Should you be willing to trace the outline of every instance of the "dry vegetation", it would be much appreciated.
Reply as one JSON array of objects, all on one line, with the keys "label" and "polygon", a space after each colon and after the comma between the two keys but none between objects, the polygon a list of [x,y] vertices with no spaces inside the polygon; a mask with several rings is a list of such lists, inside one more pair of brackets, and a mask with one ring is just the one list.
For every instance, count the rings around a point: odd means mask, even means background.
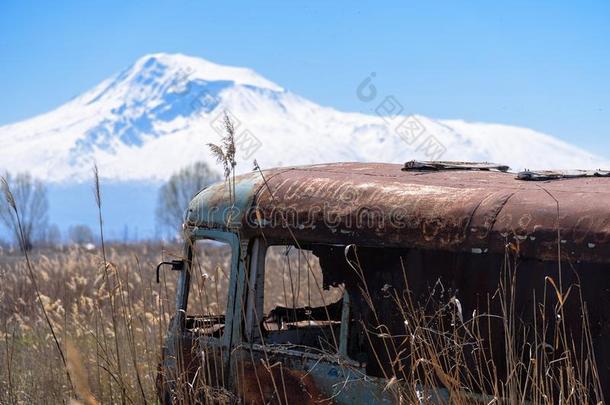
[{"label": "dry vegetation", "polygon": [[[167,271],[161,271],[161,284],[156,284],[154,270],[157,262],[180,256],[181,246],[141,245],[111,245],[106,248],[107,269],[104,269],[104,258],[100,251],[87,251],[78,247],[34,252],[31,263],[43,303],[68,364],[72,382],[68,379],[63,363],[36,297],[25,259],[18,253],[0,252],[0,306],[1,332],[0,403],[66,403],[70,398],[93,399],[105,403],[121,403],[124,396],[126,403],[156,402],[155,381],[161,346],[170,318],[175,311],[175,286],[178,274]],[[228,280],[228,252],[223,246],[206,245],[206,254],[196,257],[192,292],[188,307],[195,313],[222,313],[218,304],[225,305]],[[285,263],[292,262],[292,270],[297,269],[295,255],[286,256],[278,250],[269,255],[268,265],[271,269],[268,280],[275,280],[266,286],[266,293],[273,298],[266,303],[267,308],[292,302],[292,289],[298,295],[297,304],[322,304],[312,275],[304,271],[299,276],[296,271],[288,272]],[[338,296],[336,291],[327,293],[326,300],[335,300]]]},{"label": "dry vegetation", "polygon": [[[142,245],[106,246],[106,260],[101,252],[70,248],[37,252],[31,257],[31,264],[42,302],[59,344],[60,353],[36,297],[26,261],[18,254],[0,253],[0,306],[1,332],[0,403],[66,403],[75,398],[85,403],[156,403],[155,381],[161,346],[174,307],[176,274],[169,271],[162,272],[160,285],[154,281],[154,267],[158,261],[180,255],[180,246]],[[546,352],[542,341],[536,350],[519,343],[520,327],[511,320],[510,308],[506,308],[506,342],[508,367],[513,370],[510,378],[498,381],[493,365],[481,349],[478,371],[464,372],[464,359],[476,344],[483,348],[486,343],[479,340],[481,315],[467,322],[461,322],[458,307],[449,297],[438,303],[436,312],[425,311],[412,303],[407,295],[394,292],[394,299],[405,320],[405,335],[387,342],[405,341],[410,351],[409,356],[400,360],[409,367],[395,370],[388,387],[404,403],[412,403],[421,398],[421,386],[441,385],[447,389],[452,403],[474,403],[468,393],[480,391],[482,387],[493,387],[484,403],[520,403],[527,398],[533,403],[594,403],[599,401],[594,363],[588,346],[580,358],[575,357],[561,320],[550,320],[559,326],[554,339],[562,355],[559,360]],[[321,304],[313,277],[319,277],[319,269],[310,274],[298,266],[298,256],[275,249],[267,261],[272,282],[266,285],[266,294],[275,298],[265,302],[268,310],[276,305],[291,304],[293,291],[298,305]],[[206,245],[207,254],[197,256],[194,277],[195,293],[191,295],[189,306],[195,312],[218,313],[226,299],[228,252],[223,246]],[[339,296],[339,291],[329,291],[324,299],[330,303]],[[524,350],[530,350],[530,364],[522,362]],[[67,374],[61,355],[67,362]],[[510,288],[500,290],[510,295]]]},{"label": "dry vegetation", "polygon": [[[108,247],[108,265],[105,272],[102,258],[99,252],[89,252],[76,248],[38,253],[31,259],[43,304],[69,362],[73,365],[72,382],[68,380],[62,361],[36,299],[25,261],[22,257],[3,255],[0,260],[0,270],[2,285],[0,304],[2,324],[2,366],[0,370],[0,403],[65,403],[70,398],[74,398],[76,386],[85,391],[91,391],[98,400],[104,403],[120,402],[121,394],[130,402],[153,401],[155,372],[159,358],[159,349],[173,306],[174,277],[167,275],[161,284],[154,283],[153,264],[160,259],[161,247],[139,246],[131,249],[116,247]],[[72,349],[67,353],[66,348],[68,343]]]}]

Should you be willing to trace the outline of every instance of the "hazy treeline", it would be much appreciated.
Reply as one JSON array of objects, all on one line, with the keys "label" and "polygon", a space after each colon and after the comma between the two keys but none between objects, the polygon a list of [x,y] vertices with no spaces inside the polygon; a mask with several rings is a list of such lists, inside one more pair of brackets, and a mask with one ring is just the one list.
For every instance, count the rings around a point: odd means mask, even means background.
[{"label": "hazy treeline", "polygon": [[[33,177],[30,173],[12,173],[6,172],[0,176],[5,180],[5,186],[11,190],[19,213],[24,235],[24,248],[28,250],[35,248],[45,248],[69,245],[89,246],[99,243],[97,233],[87,224],[74,224],[64,229],[49,220],[49,202],[47,185],[42,181]],[[198,162],[175,173],[159,189],[155,215],[158,228],[162,231],[158,236],[165,235],[172,239],[178,239],[184,211],[194,194],[209,184],[220,180],[220,177],[203,162]],[[6,200],[3,197],[0,201],[0,249],[19,249],[18,225],[15,217]],[[120,239],[123,243],[135,241],[133,235],[129,233],[129,225],[125,224],[123,235]]]}]

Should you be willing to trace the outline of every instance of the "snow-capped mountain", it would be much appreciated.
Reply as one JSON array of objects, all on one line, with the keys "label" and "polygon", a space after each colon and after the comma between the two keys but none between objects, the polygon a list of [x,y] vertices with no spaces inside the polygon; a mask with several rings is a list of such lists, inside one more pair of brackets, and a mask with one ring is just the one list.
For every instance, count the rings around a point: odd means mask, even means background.
[{"label": "snow-capped mountain", "polygon": [[163,180],[188,163],[204,159],[217,168],[205,144],[219,141],[225,112],[233,118],[237,130],[238,172],[251,170],[253,158],[263,167],[337,161],[379,161],[404,162],[410,159],[491,161],[510,165],[513,169],[532,168],[597,168],[609,166],[606,160],[550,136],[524,128],[450,120],[437,120],[421,116],[392,116],[397,100],[380,96],[372,100],[367,92],[367,83],[362,84],[354,93],[363,100],[363,109],[371,114],[342,112],[318,105],[289,91],[248,69],[218,65],[198,58],[181,55],[155,54],[143,57],[128,68],[53,111],[15,124],[0,126],[0,171],[30,171],[34,176],[58,183],[71,183],[90,179],[92,162],[96,161],[104,178],[124,181]]}]

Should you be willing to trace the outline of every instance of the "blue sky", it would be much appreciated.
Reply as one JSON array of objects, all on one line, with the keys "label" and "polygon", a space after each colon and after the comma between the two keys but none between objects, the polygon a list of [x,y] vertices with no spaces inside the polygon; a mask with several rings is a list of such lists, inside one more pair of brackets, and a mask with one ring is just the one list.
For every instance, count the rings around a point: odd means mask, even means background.
[{"label": "blue sky", "polygon": [[455,118],[520,125],[546,132],[610,158],[610,2],[435,2],[349,2],[295,1],[261,2],[253,6],[250,2],[162,1],[1,1],[0,10],[0,126],[50,110],[91,87],[149,52],[179,52],[202,57],[218,63],[248,66],[281,85],[316,102],[347,111],[359,111],[363,108],[354,91],[363,78],[375,71],[377,87],[386,94],[392,94],[411,112],[438,118]]}]

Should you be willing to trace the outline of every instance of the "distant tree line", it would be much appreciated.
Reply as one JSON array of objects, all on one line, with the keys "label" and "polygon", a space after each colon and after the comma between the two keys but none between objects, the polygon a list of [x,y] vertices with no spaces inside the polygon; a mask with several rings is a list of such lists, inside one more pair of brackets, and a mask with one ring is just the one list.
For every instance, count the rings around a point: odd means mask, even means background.
[{"label": "distant tree line", "polygon": [[[49,225],[48,220],[49,206],[47,188],[40,180],[34,178],[27,172],[14,175],[7,172],[2,176],[2,192],[0,196],[0,227],[7,231],[11,242],[19,246],[21,250],[31,250],[35,245],[46,246],[56,246],[61,245],[64,239],[58,226],[54,224]],[[72,244],[83,245],[96,242],[93,231],[87,225],[75,225],[68,228],[67,239]],[[2,240],[3,244],[8,244],[8,240]]]},{"label": "distant tree line", "polygon": [[[91,244],[96,242],[96,235],[89,226],[81,224],[71,226],[64,238],[57,224],[49,224],[49,205],[47,188],[42,181],[36,179],[26,172],[13,175],[9,173],[2,174],[3,188],[0,198],[0,229],[5,230],[13,243],[22,249],[31,250],[35,245],[46,246],[57,246],[66,241],[72,244],[83,245]],[[188,204],[194,195],[205,187],[220,180],[220,176],[215,172],[204,162],[198,162],[182,169],[172,175],[159,189],[156,211],[157,226],[172,238],[178,237]],[[0,244],[9,242],[3,240],[0,233]]]}]

